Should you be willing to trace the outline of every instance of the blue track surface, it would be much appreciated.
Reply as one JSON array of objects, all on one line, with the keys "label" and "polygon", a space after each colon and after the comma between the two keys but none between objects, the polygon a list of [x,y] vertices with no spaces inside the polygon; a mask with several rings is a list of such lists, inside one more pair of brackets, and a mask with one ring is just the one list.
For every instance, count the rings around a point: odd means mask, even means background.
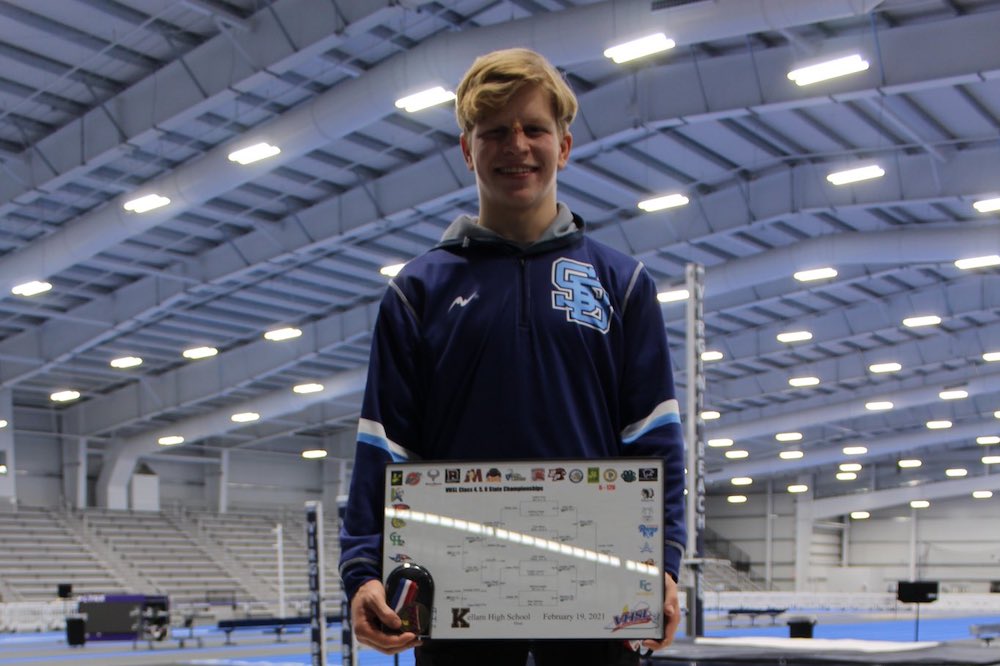
[{"label": "blue track surface", "polygon": [[[814,638],[907,641],[913,641],[915,624],[913,619],[872,620],[864,622],[840,622],[837,614],[820,614],[814,630]],[[1000,623],[999,616],[965,616],[948,618],[934,617],[920,620],[919,639],[923,641],[950,641],[970,639],[969,626],[975,624]],[[304,645],[302,654],[277,657],[236,658],[232,659],[208,658],[199,659],[193,649],[178,650],[179,661],[198,666],[306,666],[311,663]],[[0,666],[28,665],[35,661],[30,658],[18,657],[16,653],[33,645],[63,643],[65,636],[61,631],[29,634],[0,634]],[[782,622],[774,626],[766,622],[761,626],[727,628],[710,626],[705,634],[710,637],[788,637],[788,627]],[[359,652],[361,666],[395,666],[395,659],[365,648]],[[340,666],[339,642],[330,641],[328,659],[329,666]],[[411,651],[398,656],[398,666],[414,666],[414,655]],[[339,636],[339,624],[330,626],[328,636]],[[195,632],[201,634],[217,633],[216,629],[207,627]],[[71,652],[62,661],[70,664],[74,658]],[[173,650],[159,650],[161,654]],[[45,663],[51,663],[51,656]]]}]

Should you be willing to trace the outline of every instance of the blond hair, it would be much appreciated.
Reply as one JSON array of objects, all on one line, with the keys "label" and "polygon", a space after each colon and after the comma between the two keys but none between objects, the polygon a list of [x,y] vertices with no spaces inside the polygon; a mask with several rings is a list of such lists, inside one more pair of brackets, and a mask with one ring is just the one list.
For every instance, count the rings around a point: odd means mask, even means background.
[{"label": "blond hair", "polygon": [[540,54],[525,48],[512,48],[492,52],[477,58],[464,76],[456,92],[456,117],[462,132],[469,132],[479,120],[503,107],[525,84],[536,84],[550,94],[553,113],[561,133],[565,133],[575,117],[578,107],[576,96],[553,65]]}]

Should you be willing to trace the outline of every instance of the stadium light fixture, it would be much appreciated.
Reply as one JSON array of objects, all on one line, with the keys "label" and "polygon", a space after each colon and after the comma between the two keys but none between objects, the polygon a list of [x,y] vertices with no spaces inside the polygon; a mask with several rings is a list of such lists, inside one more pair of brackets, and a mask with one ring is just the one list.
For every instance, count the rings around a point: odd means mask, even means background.
[{"label": "stadium light fixture", "polygon": [[787,78],[800,87],[864,71],[869,68],[870,63],[859,54],[851,54],[844,56],[797,68],[787,73]]},{"label": "stadium light fixture", "polygon": [[228,155],[229,160],[243,165],[247,165],[280,154],[281,149],[266,142],[260,142],[244,148],[236,150]]},{"label": "stadium light fixture", "polygon": [[669,38],[663,33],[654,33],[654,34],[612,46],[604,50],[603,55],[617,64],[621,64],[644,57],[669,50],[676,46],[675,41]]},{"label": "stadium light fixture", "polygon": [[127,211],[140,214],[166,206],[171,202],[170,198],[154,193],[133,199],[124,203],[123,208]]},{"label": "stadium light fixture", "polygon": [[441,86],[437,86],[406,96],[396,100],[395,106],[408,112],[413,113],[434,106],[454,100],[456,96],[454,92],[447,90]]},{"label": "stadium light fixture", "polygon": [[844,185],[878,178],[883,176],[886,172],[879,166],[873,164],[828,174],[826,178],[832,185]]}]

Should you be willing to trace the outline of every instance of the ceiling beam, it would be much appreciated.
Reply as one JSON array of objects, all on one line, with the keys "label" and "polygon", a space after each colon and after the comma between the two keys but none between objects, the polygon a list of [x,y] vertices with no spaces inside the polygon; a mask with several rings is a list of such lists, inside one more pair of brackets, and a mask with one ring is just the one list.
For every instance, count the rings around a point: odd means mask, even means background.
[{"label": "ceiling beam", "polygon": [[6,160],[11,178],[0,179],[0,215],[73,181],[83,173],[112,162],[133,148],[154,140],[163,129],[178,127],[300,65],[339,44],[358,31],[362,33],[386,17],[386,12],[397,13],[404,11],[391,0],[356,0],[336,3],[317,3],[310,0],[280,0],[252,17],[253,30],[218,35],[112,97],[99,108],[95,108],[34,144],[20,155]]},{"label": "ceiling beam", "polygon": [[[487,49],[517,45],[532,46],[549,55],[554,64],[568,64],[593,58],[593,45],[616,40],[622,35],[662,26],[670,29],[680,43],[691,43],[863,13],[879,0],[816,0],[791,6],[781,0],[759,0],[753,4],[738,0],[717,0],[713,5],[685,5],[669,11],[651,12],[640,3],[600,3],[435,37],[376,66],[357,79],[348,80],[244,134],[236,140],[219,145],[199,157],[145,183],[134,192],[121,195],[105,205],[66,224],[57,231],[5,256],[0,268],[0,287],[49,277],[132,236],[137,235],[321,146],[395,112],[394,101],[402,90],[434,81],[455,82],[473,59]],[[234,148],[265,140],[277,143],[283,151],[269,160],[246,166],[235,165],[226,158]],[[170,199],[172,205],[139,215],[123,213],[121,206],[128,198],[154,192]],[[135,102],[155,105],[168,104],[152,91]],[[546,36],[558,32],[572,32],[576,39],[554,42]],[[180,85],[204,87],[185,73]],[[153,109],[143,107],[128,112],[146,118]],[[216,66],[216,73],[223,72],[229,85],[229,69]],[[25,184],[37,187],[37,179],[24,178]]]}]

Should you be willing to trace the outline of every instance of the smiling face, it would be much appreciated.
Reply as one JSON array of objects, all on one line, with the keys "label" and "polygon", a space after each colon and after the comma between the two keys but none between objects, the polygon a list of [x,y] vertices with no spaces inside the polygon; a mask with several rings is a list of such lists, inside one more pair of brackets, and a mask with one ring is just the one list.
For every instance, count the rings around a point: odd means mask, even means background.
[{"label": "smiling face", "polygon": [[551,97],[544,89],[529,83],[516,92],[504,107],[483,117],[461,136],[461,146],[468,167],[476,174],[480,208],[480,224],[512,240],[527,242],[536,240],[556,216],[556,174],[568,161],[572,140],[568,131],[561,131],[554,115]]}]

